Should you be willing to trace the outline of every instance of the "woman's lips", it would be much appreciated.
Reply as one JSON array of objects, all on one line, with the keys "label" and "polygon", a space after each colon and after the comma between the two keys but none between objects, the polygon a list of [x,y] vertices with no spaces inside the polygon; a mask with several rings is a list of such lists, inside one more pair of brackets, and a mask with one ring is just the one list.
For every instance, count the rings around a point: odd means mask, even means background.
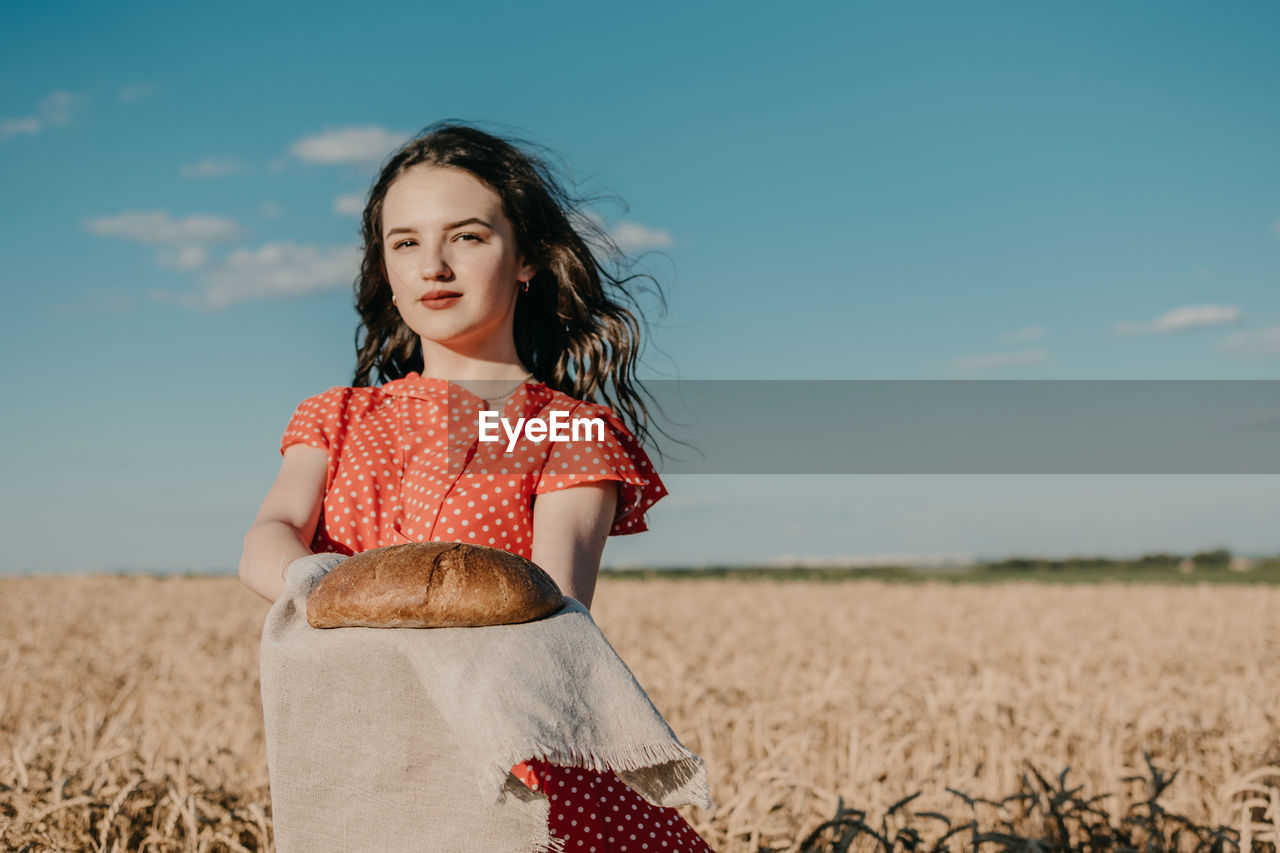
[{"label": "woman's lips", "polygon": [[429,292],[421,298],[422,304],[430,309],[437,310],[449,307],[461,298],[461,294],[454,292],[441,290]]}]

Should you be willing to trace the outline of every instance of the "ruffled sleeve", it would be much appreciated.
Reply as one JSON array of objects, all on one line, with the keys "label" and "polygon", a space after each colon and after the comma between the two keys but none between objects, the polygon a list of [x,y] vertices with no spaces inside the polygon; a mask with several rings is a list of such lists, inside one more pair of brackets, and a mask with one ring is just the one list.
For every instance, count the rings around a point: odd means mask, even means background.
[{"label": "ruffled sleeve", "polygon": [[643,448],[617,415],[607,406],[583,402],[572,410],[570,418],[598,418],[604,423],[603,436],[598,428],[587,435],[587,429],[580,431],[578,439],[554,443],[534,491],[539,494],[588,483],[612,480],[619,481],[619,501],[610,535],[622,535],[642,532],[648,529],[644,512],[668,493]]},{"label": "ruffled sleeve", "polygon": [[300,443],[324,449],[332,447],[344,428],[349,394],[354,389],[337,386],[306,399],[297,406],[281,439],[280,451],[282,455],[287,447]]}]

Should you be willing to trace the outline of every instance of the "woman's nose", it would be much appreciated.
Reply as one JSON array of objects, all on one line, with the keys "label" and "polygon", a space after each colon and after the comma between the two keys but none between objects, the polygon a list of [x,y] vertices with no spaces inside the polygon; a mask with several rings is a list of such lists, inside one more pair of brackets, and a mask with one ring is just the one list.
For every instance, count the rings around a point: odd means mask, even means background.
[{"label": "woman's nose", "polygon": [[423,279],[436,280],[449,278],[451,274],[449,267],[441,252],[425,250],[420,253],[420,274]]}]

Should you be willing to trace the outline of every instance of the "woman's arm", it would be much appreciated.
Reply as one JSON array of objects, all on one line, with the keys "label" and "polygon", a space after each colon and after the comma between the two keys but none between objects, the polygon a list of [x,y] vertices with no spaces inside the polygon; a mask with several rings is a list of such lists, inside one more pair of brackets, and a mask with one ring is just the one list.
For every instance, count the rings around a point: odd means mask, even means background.
[{"label": "woman's arm", "polygon": [[617,481],[606,481],[581,485],[536,495],[533,509],[533,538],[531,559],[555,580],[564,594],[578,600],[586,608],[590,608],[606,538],[613,523],[618,496]]},{"label": "woman's arm", "polygon": [[244,584],[273,603],[282,592],[284,587],[283,570],[291,561],[312,553],[309,548],[319,519],[327,474],[328,454],[325,450],[304,444],[295,444],[286,448],[280,471],[244,539],[244,546],[238,574]]}]

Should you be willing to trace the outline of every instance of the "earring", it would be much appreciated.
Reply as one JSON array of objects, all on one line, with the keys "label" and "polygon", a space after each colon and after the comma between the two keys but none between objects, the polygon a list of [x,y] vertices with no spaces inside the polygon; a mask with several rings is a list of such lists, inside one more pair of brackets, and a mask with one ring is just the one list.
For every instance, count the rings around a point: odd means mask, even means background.
[{"label": "earring", "polygon": [[392,299],[393,305],[398,305],[397,298],[394,294]]},{"label": "earring", "polygon": [[519,283],[523,284],[522,285],[521,291],[527,293],[529,290],[530,285],[530,281],[527,280]]}]

